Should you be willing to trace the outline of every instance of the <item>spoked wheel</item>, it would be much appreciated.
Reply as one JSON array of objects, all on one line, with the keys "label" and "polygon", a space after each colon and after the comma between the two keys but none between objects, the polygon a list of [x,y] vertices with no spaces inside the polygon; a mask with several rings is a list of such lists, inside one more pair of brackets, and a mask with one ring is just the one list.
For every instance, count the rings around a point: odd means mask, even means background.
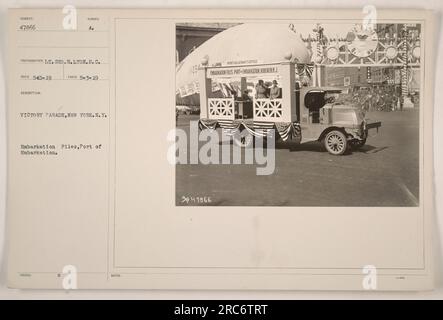
[{"label": "spoked wheel", "polygon": [[242,132],[241,131],[240,136],[234,136],[234,141],[236,145],[242,148],[244,148],[248,147],[252,145],[254,140],[252,135],[250,134],[246,134],[245,136],[243,129]]},{"label": "spoked wheel", "polygon": [[336,130],[333,131],[329,132],[326,136],[324,140],[324,143],[325,147],[330,154],[337,155],[341,155],[345,153],[348,145],[346,135],[340,131]]}]

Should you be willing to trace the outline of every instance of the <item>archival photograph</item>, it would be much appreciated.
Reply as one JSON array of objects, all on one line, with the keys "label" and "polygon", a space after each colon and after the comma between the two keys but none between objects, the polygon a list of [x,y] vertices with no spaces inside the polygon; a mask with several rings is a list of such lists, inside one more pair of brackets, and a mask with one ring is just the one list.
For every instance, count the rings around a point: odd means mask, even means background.
[{"label": "archival photograph", "polygon": [[421,24],[413,23],[327,21],[295,22],[224,23],[220,22],[176,23],[176,94],[174,159],[176,171],[176,206],[241,206],[338,207],[415,207],[420,205],[420,98],[422,79],[422,51]]}]

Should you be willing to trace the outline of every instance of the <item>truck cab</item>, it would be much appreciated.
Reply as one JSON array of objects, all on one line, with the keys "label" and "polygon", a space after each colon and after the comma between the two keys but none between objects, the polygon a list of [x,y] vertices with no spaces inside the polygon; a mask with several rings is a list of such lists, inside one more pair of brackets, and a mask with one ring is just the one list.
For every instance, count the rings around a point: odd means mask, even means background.
[{"label": "truck cab", "polygon": [[343,154],[346,150],[348,146],[355,149],[361,147],[365,144],[368,134],[368,130],[372,128],[379,128],[382,123],[371,121],[365,118],[365,113],[353,102],[351,96],[339,88],[333,87],[303,87],[296,91],[297,101],[297,112],[299,116],[302,135],[302,142],[317,141],[321,141],[329,152],[333,154]]}]

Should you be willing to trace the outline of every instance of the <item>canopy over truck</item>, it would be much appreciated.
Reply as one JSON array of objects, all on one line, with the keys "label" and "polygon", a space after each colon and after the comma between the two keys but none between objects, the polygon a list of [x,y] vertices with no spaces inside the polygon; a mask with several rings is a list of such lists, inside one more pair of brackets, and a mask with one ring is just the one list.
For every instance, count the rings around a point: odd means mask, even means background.
[{"label": "canopy over truck", "polygon": [[178,99],[183,103],[190,102],[194,103],[200,101],[193,96],[197,95],[200,87],[198,76],[198,70],[202,65],[202,61],[207,67],[222,66],[229,66],[274,63],[277,61],[289,61],[295,63],[310,63],[311,55],[305,44],[298,33],[291,29],[288,24],[246,23],[229,28],[214,36],[198,47],[179,64],[176,70],[176,86],[178,93]]}]

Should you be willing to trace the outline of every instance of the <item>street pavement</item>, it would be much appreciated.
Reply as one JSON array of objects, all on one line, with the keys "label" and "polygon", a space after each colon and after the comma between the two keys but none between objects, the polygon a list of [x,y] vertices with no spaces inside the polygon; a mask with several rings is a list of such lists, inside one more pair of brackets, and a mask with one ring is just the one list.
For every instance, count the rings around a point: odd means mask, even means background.
[{"label": "street pavement", "polygon": [[[417,206],[419,202],[419,110],[409,110],[389,112],[369,112],[366,118],[382,121],[382,126],[377,135],[375,129],[371,130],[366,144],[361,150],[351,152],[342,156],[335,156],[328,154],[320,143],[314,142],[299,145],[289,142],[277,142],[275,149],[275,172],[270,175],[257,175],[257,164],[177,164],[176,169],[176,205],[258,206]],[[198,121],[198,116],[180,115],[176,126],[189,134],[190,121]]]}]

